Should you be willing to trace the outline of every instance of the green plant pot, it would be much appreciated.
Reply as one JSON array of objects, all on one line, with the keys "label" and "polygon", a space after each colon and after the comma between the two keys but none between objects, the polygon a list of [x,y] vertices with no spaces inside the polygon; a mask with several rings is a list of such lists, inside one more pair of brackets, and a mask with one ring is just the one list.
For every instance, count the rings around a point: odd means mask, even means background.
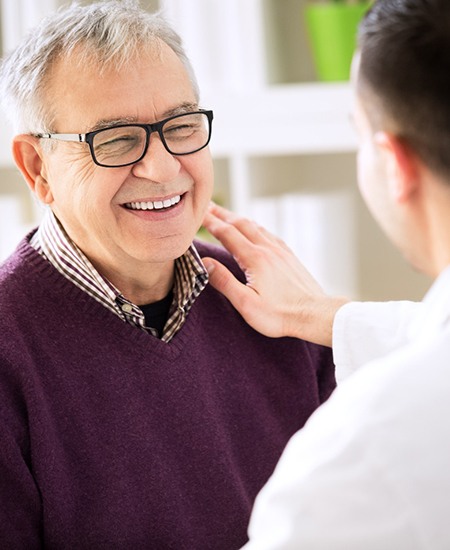
[{"label": "green plant pot", "polygon": [[371,3],[367,3],[347,5],[340,3],[319,4],[306,6],[305,13],[313,59],[319,81],[344,81],[349,79],[351,62],[355,49],[358,24]]}]

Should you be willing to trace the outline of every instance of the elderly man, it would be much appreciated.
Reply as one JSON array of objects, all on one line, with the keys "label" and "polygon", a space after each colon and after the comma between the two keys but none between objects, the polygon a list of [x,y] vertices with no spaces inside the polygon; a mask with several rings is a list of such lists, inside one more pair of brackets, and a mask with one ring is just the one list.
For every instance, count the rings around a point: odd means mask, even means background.
[{"label": "elderly man", "polygon": [[176,35],[160,17],[144,12],[134,1],[113,1],[84,6],[73,5],[44,21],[3,63],[1,73],[3,100],[18,132],[12,145],[16,162],[32,192],[49,209],[40,228],[26,237],[0,271],[0,539],[2,548],[73,548],[236,549],[246,542],[246,528],[254,498],[268,478],[288,439],[334,389],[334,369],[329,348],[290,339],[275,340],[258,335],[209,283],[201,257],[207,255],[222,260],[243,281],[243,273],[225,251],[193,241],[211,197],[213,174],[209,145],[213,113],[201,108],[193,72]]},{"label": "elderly man", "polygon": [[450,67],[450,2],[446,0],[377,0],[360,27],[359,52],[355,59],[353,81],[356,94],[354,117],[359,138],[358,169],[359,186],[366,203],[385,232],[415,267],[437,280],[422,303],[346,304],[344,299],[327,297],[288,250],[247,220],[235,220],[227,213],[216,209],[209,217],[206,225],[232,249],[250,277],[248,287],[234,280],[224,267],[211,260],[204,260],[211,271],[211,284],[224,291],[256,328],[271,336],[291,335],[333,345],[337,369],[344,375],[354,372],[310,419],[306,427],[291,439],[272,478],[257,498],[250,526],[249,550],[426,550],[449,550],[450,544],[448,513],[450,506],[450,439],[449,435],[450,399],[450,103],[448,98]]}]

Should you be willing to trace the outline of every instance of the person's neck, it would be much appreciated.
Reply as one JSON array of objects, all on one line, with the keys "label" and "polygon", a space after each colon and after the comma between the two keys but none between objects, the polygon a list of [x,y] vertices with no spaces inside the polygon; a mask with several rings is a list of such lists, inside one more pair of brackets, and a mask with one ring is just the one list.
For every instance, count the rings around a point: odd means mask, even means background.
[{"label": "person's neck", "polygon": [[428,252],[428,258],[425,260],[430,268],[425,270],[430,277],[436,278],[445,269],[450,265],[450,182],[445,181],[441,178],[435,177],[428,180],[426,188],[426,194],[424,200],[424,222],[422,225],[423,230],[422,232],[426,240],[425,245]]},{"label": "person's neck", "polygon": [[105,268],[95,265],[96,269],[123,294],[123,296],[135,304],[149,304],[160,300],[166,297],[173,286],[175,266],[174,261],[162,263],[152,263],[140,268],[129,268],[125,270],[117,270]]}]

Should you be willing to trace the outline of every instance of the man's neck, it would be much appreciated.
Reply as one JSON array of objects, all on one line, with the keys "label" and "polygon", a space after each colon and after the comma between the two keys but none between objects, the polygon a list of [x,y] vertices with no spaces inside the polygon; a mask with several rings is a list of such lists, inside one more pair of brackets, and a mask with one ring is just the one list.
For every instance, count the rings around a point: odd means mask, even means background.
[{"label": "man's neck", "polygon": [[175,261],[164,263],[153,264],[140,269],[115,270],[96,265],[96,262],[91,260],[97,271],[119,290],[124,297],[135,304],[149,304],[161,300],[166,297],[173,287],[174,281]]}]

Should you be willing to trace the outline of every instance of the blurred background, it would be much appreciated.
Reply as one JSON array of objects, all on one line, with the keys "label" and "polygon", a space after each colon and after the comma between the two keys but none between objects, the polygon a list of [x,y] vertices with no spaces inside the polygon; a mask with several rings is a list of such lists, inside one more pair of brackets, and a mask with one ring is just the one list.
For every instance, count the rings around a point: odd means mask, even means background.
[{"label": "blurred background", "polygon": [[[141,5],[150,11],[161,10],[181,36],[197,74],[201,91],[201,107],[215,110],[211,146],[215,167],[215,200],[242,214],[252,217],[286,240],[327,291],[366,300],[421,299],[431,281],[411,269],[377,227],[358,195],[355,170],[356,136],[350,122],[352,96],[346,67],[337,69],[341,62],[335,57],[340,48],[330,25],[335,25],[336,14],[325,15],[325,40],[332,50],[316,52],[318,38],[312,9],[324,10],[329,3],[334,11],[338,4],[359,4],[352,0],[191,0],[141,0]],[[0,261],[7,257],[24,234],[39,223],[43,211],[34,201],[13,163],[10,151],[11,131],[1,113],[0,138]],[[50,12],[67,3],[63,0],[0,0],[1,55],[11,50],[25,33]],[[354,37],[346,24],[340,23],[347,40]]]}]

